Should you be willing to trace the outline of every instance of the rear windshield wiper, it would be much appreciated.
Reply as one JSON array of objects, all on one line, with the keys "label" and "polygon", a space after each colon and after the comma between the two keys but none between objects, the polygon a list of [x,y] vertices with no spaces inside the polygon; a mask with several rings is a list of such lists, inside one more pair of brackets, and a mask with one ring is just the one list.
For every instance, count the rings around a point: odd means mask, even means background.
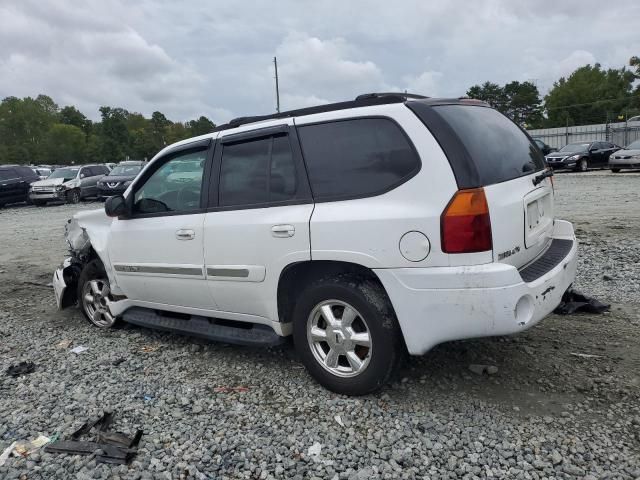
[{"label": "rear windshield wiper", "polygon": [[552,177],[554,174],[552,169],[549,169],[534,177],[533,181],[533,185],[536,186],[542,182],[545,178]]}]

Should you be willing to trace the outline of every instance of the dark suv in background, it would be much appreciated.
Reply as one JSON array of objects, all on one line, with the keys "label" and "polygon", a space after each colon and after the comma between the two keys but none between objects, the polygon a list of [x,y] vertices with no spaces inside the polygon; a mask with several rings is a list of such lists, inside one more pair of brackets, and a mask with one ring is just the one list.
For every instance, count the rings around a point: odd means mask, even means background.
[{"label": "dark suv in background", "polygon": [[140,172],[146,163],[142,161],[123,161],[115,166],[112,170],[99,181],[97,185],[98,189],[98,198],[102,200],[111,196],[123,194],[127,188]]},{"label": "dark suv in background", "polygon": [[0,208],[9,203],[27,202],[31,183],[38,181],[40,177],[30,168],[25,166],[9,165],[0,165]]}]

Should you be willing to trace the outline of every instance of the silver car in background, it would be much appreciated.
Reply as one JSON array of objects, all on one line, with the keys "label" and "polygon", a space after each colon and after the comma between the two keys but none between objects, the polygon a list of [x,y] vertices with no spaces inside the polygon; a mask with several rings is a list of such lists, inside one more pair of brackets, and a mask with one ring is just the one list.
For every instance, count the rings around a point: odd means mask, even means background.
[{"label": "silver car in background", "polygon": [[81,200],[88,197],[98,197],[98,192],[97,183],[103,176],[109,172],[108,168],[103,165],[84,165],[82,166],[73,166],[56,169],[47,179],[35,182],[31,186],[29,193],[29,198],[34,205],[43,205],[50,201],[64,201],[68,203],[77,203]]},{"label": "silver car in background", "polygon": [[609,159],[609,167],[613,173],[619,172],[623,169],[640,169],[640,139],[631,143],[624,148],[612,154]]}]

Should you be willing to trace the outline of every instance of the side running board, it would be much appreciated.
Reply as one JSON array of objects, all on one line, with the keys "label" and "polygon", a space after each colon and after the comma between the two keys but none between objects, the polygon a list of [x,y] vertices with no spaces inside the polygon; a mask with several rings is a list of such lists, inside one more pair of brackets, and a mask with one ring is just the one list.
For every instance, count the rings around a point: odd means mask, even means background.
[{"label": "side running board", "polygon": [[133,307],[124,312],[123,317],[124,321],[135,325],[187,335],[225,343],[252,346],[261,346],[266,347],[279,345],[286,340],[280,336],[266,325],[252,324],[247,328],[247,324],[199,316],[173,316],[169,314],[160,314],[154,310],[138,307]]}]

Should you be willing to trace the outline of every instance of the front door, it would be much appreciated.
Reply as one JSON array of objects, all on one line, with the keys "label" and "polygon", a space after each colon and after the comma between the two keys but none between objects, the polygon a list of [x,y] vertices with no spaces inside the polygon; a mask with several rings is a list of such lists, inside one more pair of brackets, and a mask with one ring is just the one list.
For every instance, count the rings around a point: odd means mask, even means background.
[{"label": "front door", "polygon": [[289,264],[310,259],[309,223],[313,207],[310,191],[301,157],[299,143],[290,120],[289,124],[269,125],[255,131],[228,135],[221,133],[214,160],[214,172],[210,196],[210,207],[205,219],[205,263],[209,288],[220,310],[268,318],[277,320],[277,285],[281,271]]},{"label": "front door", "polygon": [[202,194],[208,153],[208,141],[197,143],[190,148],[175,151],[156,161],[135,183],[127,198],[131,211],[130,218],[112,220],[109,253],[117,283],[125,295],[131,299],[159,304],[207,309],[214,309],[214,305],[206,283],[203,265],[204,213],[204,204],[206,196]]}]

